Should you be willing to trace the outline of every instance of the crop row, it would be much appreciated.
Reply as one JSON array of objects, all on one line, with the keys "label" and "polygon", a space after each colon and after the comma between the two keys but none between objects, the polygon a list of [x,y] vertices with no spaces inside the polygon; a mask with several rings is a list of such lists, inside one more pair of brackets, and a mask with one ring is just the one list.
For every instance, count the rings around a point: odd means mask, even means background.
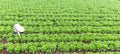
[{"label": "crop row", "polygon": [[87,42],[88,43],[94,41],[120,41],[120,36],[118,35],[108,35],[110,34],[105,35],[101,35],[97,34],[99,35],[89,34],[85,33],[87,34],[58,34],[60,35],[56,34],[37,34],[39,35],[35,34],[37,35],[30,34],[26,35],[28,34],[24,35],[26,34],[21,35],[21,38],[20,38],[16,35],[8,36],[8,38],[6,34],[6,37],[8,42],[19,43],[24,43],[35,42],[39,42],[43,41],[48,42],[75,42],[73,41],[80,42]]},{"label": "crop row", "polygon": [[[4,15],[5,16],[1,15],[0,19],[3,20],[3,19],[8,20],[15,20],[13,21],[18,20],[18,21],[27,20],[34,21],[38,21],[42,20],[40,21],[49,20],[60,20],[73,21],[71,20],[78,21],[120,21],[119,16],[117,17],[111,17],[113,18],[109,17],[97,16],[93,16],[89,17],[91,16],[87,17],[81,17],[83,18],[79,17],[50,17],[38,16],[34,15],[36,16],[30,15],[32,16],[25,16],[13,15],[9,15],[11,16],[7,15],[6,16]],[[101,17],[103,18],[100,18]]]},{"label": "crop row", "polygon": [[116,42],[112,41],[95,41],[93,42],[89,43],[91,44],[86,44],[82,42],[59,42],[61,43],[53,42],[39,42],[41,43],[36,42],[32,43],[33,42],[29,43],[25,44],[27,43],[20,43],[22,44],[16,43],[17,44],[9,43],[0,45],[0,50],[4,49],[5,48],[6,48],[8,52],[15,52],[19,53],[20,51],[25,52],[29,51],[27,52],[34,52],[32,53],[37,52],[55,52],[56,50],[63,51],[77,51],[75,50],[80,51],[84,50],[87,51],[88,50],[93,51],[97,51],[95,50],[99,51],[104,50],[102,51],[113,50],[119,50],[120,48],[119,44],[120,46],[120,41],[114,41]]},{"label": "crop row", "polygon": [[[102,26],[119,26],[120,24],[120,22],[116,21],[64,21],[60,20],[62,21],[56,21],[56,25],[59,26],[99,26],[97,27]],[[62,22],[62,23],[61,24],[61,22]]]},{"label": "crop row", "polygon": [[[26,37],[31,36],[31,37],[34,36],[38,37],[39,36],[56,36],[54,37],[61,36],[90,36],[88,37],[95,36],[99,37],[106,36],[114,36],[117,37],[115,36],[119,37],[119,34],[108,34],[96,33],[87,33],[75,34],[67,34],[63,33],[57,34],[41,34],[43,33],[34,34],[36,33],[32,34],[23,34],[25,33],[21,34],[21,35]],[[0,34],[0,38],[4,38],[15,37],[17,35],[14,34],[13,36],[13,33],[9,33],[7,34]]]},{"label": "crop row", "polygon": [[[31,21],[25,20],[18,23],[22,24],[24,26],[53,26],[53,24],[54,26],[53,21]],[[17,22],[10,20],[12,21],[8,20],[10,21],[5,20],[7,21],[2,21],[1,19],[0,24],[2,26],[14,26],[12,25],[16,23]]]},{"label": "crop row", "polygon": [[[118,21],[66,21],[62,20],[58,21],[48,21],[50,20],[44,21],[32,21],[24,20],[20,22],[18,22],[24,26],[99,26],[97,27],[102,26],[106,26],[104,27],[109,26],[120,26],[120,22]],[[1,21],[0,25],[5,26],[11,26],[16,22],[12,21],[8,20],[10,21],[2,21],[1,19],[0,23]],[[27,23],[26,24],[26,22],[27,22]],[[61,22],[62,22],[62,23],[61,24]]]},{"label": "crop row", "polygon": [[[16,15],[19,15],[19,17],[27,17],[28,16],[30,17],[30,16],[36,16],[36,15],[41,17],[98,17],[98,18],[103,18],[104,17],[106,18],[106,17],[113,18],[113,17],[119,17],[118,15],[120,14],[88,14],[86,13],[86,14],[75,14],[74,12],[72,15],[71,13],[67,13],[67,14],[66,13],[62,13],[62,14],[49,14],[49,13],[47,14],[46,13],[45,14],[43,13],[41,14],[40,12],[33,13],[31,12],[31,14],[30,13],[25,13],[26,12],[18,13],[18,14],[12,14],[12,13],[8,13],[8,14],[6,13],[4,15],[16,16]],[[59,13],[59,12],[58,12]],[[89,12],[88,13],[89,13]]]},{"label": "crop row", "polygon": [[[26,26],[24,26],[26,30],[25,29],[25,33],[112,33],[113,34],[114,33],[119,34],[119,30],[120,32],[119,28],[118,30],[119,26],[105,27],[99,27],[85,26],[72,26],[74,27],[68,26],[64,26],[66,27],[60,26],[56,27],[52,26],[48,26],[42,27],[43,26],[37,27],[28,26],[30,27]],[[1,30],[0,28],[0,33],[8,33],[13,32],[13,28],[10,26],[4,27],[6,26],[0,26]]]}]

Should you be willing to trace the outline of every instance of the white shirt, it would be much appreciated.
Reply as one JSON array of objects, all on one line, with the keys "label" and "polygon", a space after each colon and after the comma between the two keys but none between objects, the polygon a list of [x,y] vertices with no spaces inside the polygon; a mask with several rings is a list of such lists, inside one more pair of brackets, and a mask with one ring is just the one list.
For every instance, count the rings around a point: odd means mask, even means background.
[{"label": "white shirt", "polygon": [[15,24],[14,27],[14,32],[24,32],[24,27],[18,24]]}]

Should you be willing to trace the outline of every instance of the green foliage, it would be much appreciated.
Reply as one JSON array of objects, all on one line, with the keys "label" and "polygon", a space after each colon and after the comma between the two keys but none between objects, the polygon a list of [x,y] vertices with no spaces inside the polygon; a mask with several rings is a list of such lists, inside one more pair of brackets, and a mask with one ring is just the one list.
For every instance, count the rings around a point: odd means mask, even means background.
[{"label": "green foliage", "polygon": [[[23,52],[28,52],[34,54],[41,52],[43,53],[41,54],[53,54],[58,51],[67,52],[66,54],[75,51],[79,51],[82,53],[81,51],[100,51],[96,53],[95,54],[115,54],[112,52],[100,52],[102,51],[117,50],[115,51],[120,50],[120,6],[120,1],[116,0],[68,0],[70,1],[66,0],[0,0],[0,45],[0,51],[4,49],[5,49],[12,54],[14,54],[13,52],[20,54],[21,50]],[[14,34],[13,26],[17,20],[18,22],[18,23],[25,27],[25,31],[22,33],[21,34],[21,38],[16,34]],[[94,54],[93,52],[86,52],[86,54]]]}]

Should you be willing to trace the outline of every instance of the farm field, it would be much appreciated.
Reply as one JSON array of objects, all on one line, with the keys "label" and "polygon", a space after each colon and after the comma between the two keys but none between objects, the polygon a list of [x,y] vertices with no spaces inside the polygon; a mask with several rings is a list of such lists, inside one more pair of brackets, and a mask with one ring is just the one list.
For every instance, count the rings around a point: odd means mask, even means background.
[{"label": "farm field", "polygon": [[[0,54],[120,54],[120,1],[118,0],[0,0]],[[25,29],[24,33],[21,34],[21,37],[20,37],[16,34],[14,34],[13,25],[16,23],[14,22],[19,22],[19,24],[25,27]]]}]

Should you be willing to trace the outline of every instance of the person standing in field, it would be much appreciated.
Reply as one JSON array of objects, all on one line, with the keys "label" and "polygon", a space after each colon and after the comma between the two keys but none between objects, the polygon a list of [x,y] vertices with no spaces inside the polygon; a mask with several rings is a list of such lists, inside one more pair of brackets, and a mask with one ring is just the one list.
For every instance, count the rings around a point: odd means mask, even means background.
[{"label": "person standing in field", "polygon": [[19,37],[21,37],[20,33],[24,32],[25,28],[24,30],[24,27],[18,24],[14,24],[14,33],[17,33]]}]

